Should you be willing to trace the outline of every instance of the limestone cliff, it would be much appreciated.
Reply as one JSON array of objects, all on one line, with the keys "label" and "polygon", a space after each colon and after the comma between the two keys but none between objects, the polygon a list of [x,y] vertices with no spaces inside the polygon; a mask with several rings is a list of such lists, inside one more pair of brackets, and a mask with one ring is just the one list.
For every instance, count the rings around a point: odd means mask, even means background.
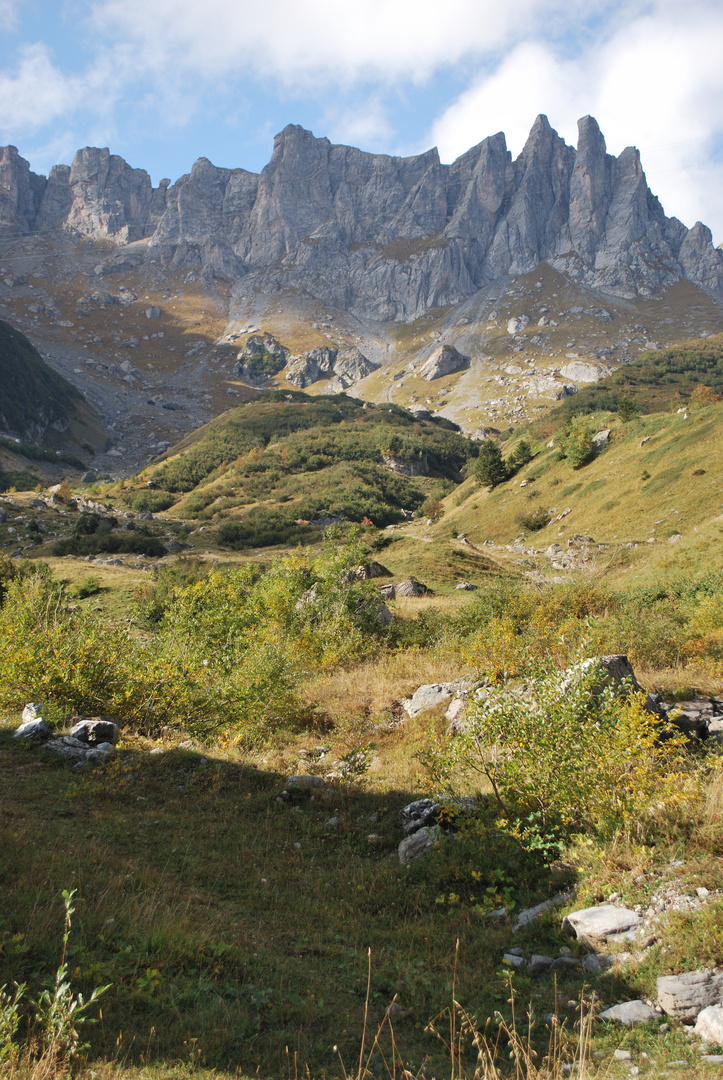
[{"label": "limestone cliff", "polygon": [[576,281],[625,298],[645,295],[685,277],[723,299],[723,253],[712,246],[710,231],[699,222],[691,230],[668,216],[648,187],[637,150],[629,146],[616,158],[610,155],[594,118],[580,120],[577,150],[567,145],[540,115],[520,156],[513,161],[501,132],[486,139],[450,165],[441,165],[436,149],[408,159],[370,154],[320,138],[293,124],[277,135],[271,160],[258,176],[241,169],[220,169],[203,158],[172,186],[168,180],[153,189],[149,176],[103,148],[79,150],[71,166],[55,166],[48,179],[33,174],[13,146],[0,150],[0,232],[28,233],[63,228],[122,245],[147,239],[142,257],[232,280],[249,275],[251,284],[264,291],[299,290],[360,316],[381,320],[413,320],[431,308],[457,303],[502,276],[525,273],[544,260]]}]

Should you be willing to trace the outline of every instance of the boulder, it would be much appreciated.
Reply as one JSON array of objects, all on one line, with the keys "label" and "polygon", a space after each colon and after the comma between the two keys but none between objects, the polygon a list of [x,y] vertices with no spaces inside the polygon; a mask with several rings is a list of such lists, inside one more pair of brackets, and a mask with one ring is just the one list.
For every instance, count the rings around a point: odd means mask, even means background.
[{"label": "boulder", "polygon": [[581,940],[593,940],[605,938],[631,930],[641,925],[643,921],[642,917],[629,909],[608,904],[583,909],[569,914],[563,919],[562,930]]},{"label": "boulder", "polygon": [[723,1004],[715,1004],[705,1008],[698,1014],[694,1028],[694,1032],[705,1042],[717,1045],[723,1045]]},{"label": "boulder", "polygon": [[391,611],[384,603],[380,603],[375,610],[375,619],[383,626],[388,626],[393,622],[394,617]]},{"label": "boulder", "polygon": [[456,590],[473,591],[477,589],[477,586],[468,582],[463,580],[458,583],[455,587]]},{"label": "boulder", "polygon": [[410,835],[423,827],[436,824],[439,815],[440,803],[430,798],[416,800],[404,807],[400,812],[400,819],[404,832]]},{"label": "boulder", "polygon": [[427,684],[419,687],[410,698],[402,702],[404,708],[409,716],[413,717],[448,700],[454,696],[460,684],[450,682],[439,684]]},{"label": "boulder", "polygon": [[572,395],[577,392],[577,388],[569,386],[560,382],[552,375],[534,375],[525,380],[529,395],[552,398],[556,401]]},{"label": "boulder", "polygon": [[434,826],[440,826],[443,831],[454,831],[455,827],[454,819],[458,815],[472,814],[477,808],[476,800],[472,797],[461,797],[439,801],[429,798],[416,800],[404,807],[400,812],[400,819],[404,832],[410,835],[424,828],[430,828]]},{"label": "boulder", "polygon": [[431,593],[431,591],[424,583],[420,582],[411,576],[409,579],[398,584],[395,587],[397,597],[419,597]]},{"label": "boulder", "polygon": [[571,381],[583,383],[594,383],[605,377],[611,373],[611,369],[603,364],[599,364],[591,363],[575,359],[570,361],[561,368],[560,372],[563,378]]},{"label": "boulder", "polygon": [[30,739],[39,741],[49,738],[51,734],[51,730],[48,724],[41,716],[37,718],[29,720],[20,725],[14,733],[14,738],[23,739]]},{"label": "boulder", "polygon": [[120,738],[120,726],[114,718],[109,716],[102,716],[93,718],[79,718],[70,729],[70,736],[85,744],[96,747],[103,743],[107,743],[114,746]]},{"label": "boulder", "polygon": [[528,965],[528,975],[535,976],[541,974],[549,970],[552,966],[554,961],[552,957],[542,954],[533,954],[530,959]]},{"label": "boulder", "polygon": [[326,782],[322,777],[311,775],[302,774],[291,776],[286,782],[286,789],[290,791],[301,792],[306,792],[323,788],[326,786]]},{"label": "boulder", "polygon": [[657,982],[657,1004],[672,1018],[688,1023],[694,1021],[702,1010],[719,1003],[723,997],[723,974],[708,970],[699,970],[678,975],[658,977]]},{"label": "boulder", "polygon": [[47,744],[49,749],[53,750],[72,761],[86,761],[89,749],[89,745],[71,736],[65,736],[53,739]]},{"label": "boulder", "polygon": [[508,334],[513,335],[519,334],[523,330],[529,325],[530,319],[527,315],[523,315],[509,319],[507,326],[507,330]]},{"label": "boulder", "polygon": [[594,447],[598,450],[602,450],[609,442],[611,433],[610,429],[602,429],[593,436],[592,440]]},{"label": "boulder", "polygon": [[616,1022],[628,1027],[637,1024],[660,1020],[660,1016],[656,1010],[641,1000],[633,1000],[610,1007],[599,1014],[599,1018],[606,1021]]},{"label": "boulder", "polygon": [[398,855],[401,865],[408,865],[427,853],[439,839],[439,828],[422,827],[402,840],[398,847]]},{"label": "boulder", "polygon": [[388,584],[380,588],[380,594],[384,600],[395,600],[396,596],[396,590],[394,584]]},{"label": "boulder", "polygon": [[451,345],[442,345],[435,348],[419,372],[420,376],[427,381],[432,381],[460,370],[469,365],[469,358],[461,354]]},{"label": "boulder", "polygon": [[22,717],[23,722],[27,722],[41,718],[43,711],[43,707],[41,703],[35,702],[29,702],[24,707]]},{"label": "boulder", "polygon": [[462,718],[466,708],[467,702],[466,698],[455,697],[451,702],[445,714],[445,718],[450,725],[449,732],[455,734],[460,732],[463,728]]}]

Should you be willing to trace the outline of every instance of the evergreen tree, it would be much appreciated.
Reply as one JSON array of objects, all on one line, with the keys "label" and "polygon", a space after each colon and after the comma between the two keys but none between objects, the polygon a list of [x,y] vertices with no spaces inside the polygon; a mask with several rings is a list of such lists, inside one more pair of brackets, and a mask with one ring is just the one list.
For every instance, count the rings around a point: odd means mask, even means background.
[{"label": "evergreen tree", "polygon": [[481,445],[475,469],[475,478],[483,487],[493,488],[506,479],[510,473],[504,460],[498,443],[492,439],[486,439]]}]

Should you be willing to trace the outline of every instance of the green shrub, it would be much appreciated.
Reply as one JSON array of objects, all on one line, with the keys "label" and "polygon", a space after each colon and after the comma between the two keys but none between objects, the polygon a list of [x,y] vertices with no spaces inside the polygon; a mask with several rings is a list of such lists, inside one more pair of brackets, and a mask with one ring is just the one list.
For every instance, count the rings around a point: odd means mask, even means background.
[{"label": "green shrub", "polygon": [[639,414],[639,408],[633,399],[626,396],[618,398],[617,407],[617,412],[623,423],[627,423],[636,418]]},{"label": "green shrub", "polygon": [[517,519],[523,528],[529,531],[537,531],[545,527],[550,522],[550,513],[541,507],[526,515],[522,515]]},{"label": "green shrub", "polygon": [[102,586],[98,578],[92,575],[87,575],[70,589],[70,595],[79,599],[83,599],[98,594],[101,590]]},{"label": "green shrub", "polygon": [[595,664],[579,662],[573,670],[562,675],[549,664],[541,666],[531,687],[490,690],[485,699],[469,710],[466,732],[432,763],[439,776],[453,777],[459,770],[479,774],[490,784],[502,816],[509,821],[519,821],[536,812],[544,829],[558,826],[567,833],[588,832],[607,838],[619,832],[647,842],[666,829],[671,812],[695,804],[701,798],[703,773],[695,758],[685,751],[680,738],[661,739],[662,721],[645,710],[638,695],[617,695],[611,688],[601,689],[600,673]]},{"label": "green shrub", "polygon": [[579,469],[591,461],[594,454],[593,432],[589,424],[581,417],[575,416],[566,427],[561,449],[564,455],[574,469]]},{"label": "green shrub", "polygon": [[133,493],[130,499],[130,506],[136,512],[149,512],[154,513],[163,511],[170,508],[176,501],[176,497],[170,493],[165,491],[146,490]]}]

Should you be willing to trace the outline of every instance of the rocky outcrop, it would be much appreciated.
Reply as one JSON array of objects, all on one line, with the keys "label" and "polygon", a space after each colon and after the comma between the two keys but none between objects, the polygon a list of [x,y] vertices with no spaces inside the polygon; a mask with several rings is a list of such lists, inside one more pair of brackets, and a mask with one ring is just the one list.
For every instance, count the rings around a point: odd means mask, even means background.
[{"label": "rocky outcrop", "polygon": [[[571,147],[539,116],[519,157],[513,161],[502,133],[487,138],[449,165],[442,165],[436,150],[405,158],[365,153],[354,148],[334,145],[293,124],[277,135],[271,160],[258,176],[243,169],[219,169],[203,157],[172,186],[166,179],[153,189],[149,176],[106,149],[84,148],[69,166],[53,167],[48,178],[34,174],[13,146],[0,150],[0,229],[23,233],[64,227],[88,237],[122,244],[150,240],[137,258],[157,258],[175,268],[187,267],[232,280],[251,275],[253,287],[265,292],[302,291],[364,318],[413,321],[431,308],[454,304],[504,276],[531,272],[542,260],[579,282],[625,298],[645,295],[685,277],[723,299],[723,253],[712,245],[710,231],[699,222],[690,230],[675,218],[668,218],[647,184],[637,149],[628,146],[617,158],[609,155],[595,119],[580,119],[577,150]],[[529,316],[521,314],[509,322],[511,335],[523,331]]]},{"label": "rocky outcrop", "polygon": [[255,386],[264,386],[269,378],[279,373],[285,366],[289,358],[289,350],[275,339],[272,335],[267,333],[260,335],[251,335],[237,355],[236,373],[245,381]]},{"label": "rocky outcrop", "polygon": [[454,347],[447,345],[441,345],[435,349],[420,370],[420,376],[426,380],[431,381],[458,371],[469,365],[469,358],[464,356]]},{"label": "rocky outcrop", "polygon": [[289,382],[301,389],[321,379],[334,377],[332,389],[336,392],[341,392],[367,376],[379,366],[366,358],[356,346],[339,349],[324,347],[318,347],[299,357],[291,357],[286,377]]},{"label": "rocky outcrop", "polygon": [[611,373],[611,369],[605,365],[577,360],[571,360],[560,369],[560,373],[563,379],[569,380],[582,383],[592,383],[606,377]]}]

